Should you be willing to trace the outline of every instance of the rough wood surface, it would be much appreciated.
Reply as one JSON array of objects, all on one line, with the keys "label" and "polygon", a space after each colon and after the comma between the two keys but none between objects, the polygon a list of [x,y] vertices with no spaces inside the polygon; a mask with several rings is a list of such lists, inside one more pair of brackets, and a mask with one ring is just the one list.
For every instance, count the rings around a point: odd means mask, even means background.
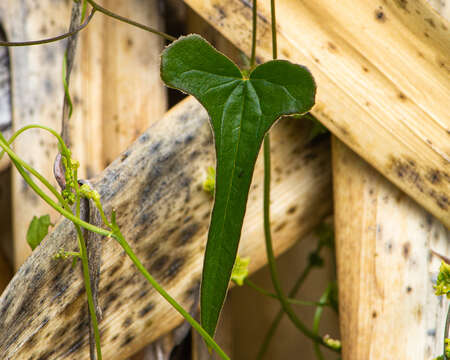
[{"label": "rough wood surface", "polygon": [[[170,112],[159,122],[145,133],[93,182],[101,194],[106,210],[117,209],[119,222],[128,240],[148,269],[176,299],[189,309],[196,303],[211,201],[201,187],[207,167],[213,164],[214,157],[211,133],[206,114],[194,99],[188,98]],[[87,314],[84,304],[85,298],[79,269],[73,270],[70,263],[52,260],[52,255],[62,247],[71,251],[77,246],[74,232],[67,221],[63,221],[22,266],[0,299],[0,358],[5,359],[25,359],[42,357],[48,359],[85,359],[87,352]],[[279,122],[273,130],[273,166],[272,213],[276,252],[280,253],[313,228],[323,216],[331,212],[330,166],[327,140],[304,146],[310,130],[305,123],[286,119]],[[136,271],[119,246],[111,240],[104,240],[101,273],[99,302],[105,315],[101,325],[101,334],[104,356],[109,359],[122,359],[182,323],[180,316],[147,285],[144,278]],[[262,229],[262,165],[259,159],[249,200],[240,249],[241,255],[252,255],[251,272],[260,267],[266,262]]]},{"label": "rough wood surface", "polygon": [[334,137],[333,146],[333,179],[340,315],[340,323],[344,360],[374,359],[430,359],[442,354],[444,327],[448,301],[434,295],[434,285],[441,260],[431,253],[431,249],[448,256],[450,252],[450,232],[437,220],[391,184],[344,144]]},{"label": "rough wood surface", "polygon": [[[59,42],[48,45],[16,48],[10,48],[11,71],[15,75],[11,76],[11,84],[13,115],[13,127],[14,131],[26,125],[33,124],[41,124],[60,130],[61,109],[63,89],[62,84],[62,55],[64,51],[65,42]],[[9,41],[23,41],[52,36],[65,32],[69,24],[71,4],[60,1],[47,0],[36,2],[26,3],[9,0],[0,3],[1,21]],[[33,215],[39,216],[49,213],[55,219],[54,213],[46,206],[38,198],[28,187],[17,171],[12,171],[13,228],[14,240],[14,265],[17,269],[31,252],[26,241],[26,232]],[[48,180],[53,178],[51,163],[55,155],[56,143],[50,135],[33,130],[23,134],[13,145],[14,149],[22,158],[40,171]]]},{"label": "rough wood surface", "polygon": [[[10,75],[11,75],[9,51],[6,47],[0,47],[0,130],[7,139],[11,134],[12,120],[11,97],[11,80]],[[9,158],[5,156],[0,161],[0,172],[7,168],[9,165]],[[1,22],[0,23],[0,40],[6,41],[6,35],[3,30]],[[0,7],[0,20],[2,17],[2,11]]]},{"label": "rough wood surface", "polygon": [[[312,111],[332,132],[389,179],[449,227],[450,220],[450,118],[447,105],[450,101],[450,47],[449,24],[442,18],[423,0],[381,0],[354,1],[317,0],[313,1],[281,0],[277,2],[278,32],[279,56],[305,65],[312,71],[318,85],[317,104]],[[251,37],[251,2],[244,0],[183,0],[239,48],[249,53]],[[259,14],[257,55],[260,61],[271,59],[269,1],[258,3]]]},{"label": "rough wood surface", "polygon": [[[88,28],[81,32],[70,87],[74,110],[70,125],[74,156],[83,165],[79,170],[80,178],[97,174],[149,126],[151,121],[162,116],[167,106],[166,93],[159,78],[159,54],[163,47],[162,39],[105,17],[97,13]],[[66,41],[34,47],[11,48],[11,63],[13,70],[12,87],[14,115],[12,128],[17,129],[28,124],[37,123],[59,130],[61,125],[63,90],[61,73],[62,69],[62,56],[65,50]],[[30,40],[49,37],[66,32],[70,22],[71,2],[48,0],[32,2],[18,2],[14,0],[7,0],[0,4],[0,20],[10,41]],[[25,236],[28,225],[34,215],[51,214],[53,221],[57,218],[56,214],[32,193],[17,172],[13,172],[13,213],[15,245],[15,265],[16,269],[22,264],[30,252]],[[41,132],[31,131],[22,135],[14,145],[15,151],[27,161],[43,173],[46,178],[53,179],[52,166],[56,144],[53,138]],[[112,10],[159,28],[161,24],[157,1],[123,0],[104,2]]]}]

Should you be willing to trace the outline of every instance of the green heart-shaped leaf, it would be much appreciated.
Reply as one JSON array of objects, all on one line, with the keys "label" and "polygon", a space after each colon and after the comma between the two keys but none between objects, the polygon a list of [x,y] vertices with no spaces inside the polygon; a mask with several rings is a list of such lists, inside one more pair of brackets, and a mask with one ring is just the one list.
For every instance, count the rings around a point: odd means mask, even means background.
[{"label": "green heart-shaped leaf", "polygon": [[306,68],[283,60],[271,61],[256,67],[246,79],[237,66],[198,35],[189,35],[174,42],[163,51],[161,63],[161,77],[168,86],[181,90],[196,97],[206,109],[209,115],[214,135],[217,162],[215,200],[211,218],[203,270],[201,289],[201,324],[210,335],[214,334],[219,315],[225,298],[238,247],[248,195],[255,163],[265,134],[281,115],[305,113],[314,105],[316,87],[311,74]]}]

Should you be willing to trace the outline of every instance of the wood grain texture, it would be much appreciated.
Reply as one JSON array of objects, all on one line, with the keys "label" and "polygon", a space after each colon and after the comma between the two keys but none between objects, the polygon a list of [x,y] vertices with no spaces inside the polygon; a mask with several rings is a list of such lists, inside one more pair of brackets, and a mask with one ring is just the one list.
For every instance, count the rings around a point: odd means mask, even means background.
[{"label": "wood grain texture", "polygon": [[[212,199],[201,189],[207,167],[214,163],[213,142],[206,114],[195,100],[188,98],[172,110],[138,139],[133,146],[112,163],[93,183],[102,196],[106,211],[117,209],[119,223],[128,240],[146,267],[176,299],[190,310],[196,302]],[[43,357],[49,359],[85,359],[87,352],[87,315],[84,304],[85,298],[79,269],[72,270],[70,263],[52,260],[52,255],[60,249],[73,250],[76,246],[74,231],[67,221],[62,221],[20,269],[0,299],[0,358],[5,359],[23,359]],[[273,165],[272,214],[276,253],[281,253],[320,222],[322,217],[331,212],[330,166],[327,140],[304,146],[309,133],[308,124],[286,119],[279,122],[273,130]],[[101,326],[101,334],[104,356],[109,359],[122,359],[179,325],[182,319],[152,290],[115,243],[105,240],[103,247],[99,300],[104,316]],[[251,271],[258,269],[266,262],[262,229],[262,166],[260,158],[257,166],[247,209],[240,249],[241,256],[252,255]]]},{"label": "wood grain texture", "polygon": [[[150,125],[151,120],[161,118],[167,107],[166,92],[159,78],[159,54],[164,46],[162,40],[155,36],[97,14],[80,36],[70,87],[74,110],[70,125],[74,156],[82,165],[79,171],[80,177],[90,177],[97,174]],[[13,70],[12,87],[14,115],[13,126],[15,130],[32,123],[43,124],[60,131],[63,91],[61,74],[62,68],[62,57],[67,43],[63,41],[46,45],[11,49],[11,63]],[[65,32],[69,25],[71,2],[48,0],[32,2],[20,2],[9,0],[0,4],[0,13],[6,34],[11,41],[44,38]],[[31,252],[24,238],[28,225],[34,215],[50,213],[54,221],[58,216],[31,192],[18,173],[13,172],[13,199],[15,250],[15,268],[19,267]],[[30,131],[19,138],[14,145],[15,151],[29,163],[42,172],[47,179],[53,179],[52,166],[55,154],[56,144],[53,138],[42,132]],[[157,1],[109,1],[104,4],[113,10],[159,28],[161,24]]]},{"label": "wood grain texture", "polygon": [[[12,106],[14,110],[12,119],[14,131],[26,125],[33,124],[40,124],[48,126],[59,131],[63,90],[61,81],[62,57],[64,46],[64,42],[59,42],[42,46],[10,48],[11,69],[14,74],[11,78]],[[9,41],[24,41],[53,36],[65,32],[68,26],[70,17],[70,4],[60,1],[19,2],[11,0],[1,2],[0,7],[1,21]],[[14,264],[16,268],[24,261],[31,251],[26,241],[26,231],[31,220],[34,215],[40,216],[49,213],[55,220],[55,215],[30,189],[17,171],[12,171],[12,186],[14,249]],[[51,136],[42,132],[33,130],[23,134],[13,145],[14,150],[27,162],[40,171],[48,180],[53,178],[51,163],[55,157],[56,144]]]},{"label": "wood grain texture", "polygon": [[431,249],[448,256],[450,233],[442,224],[384,178],[340,141],[333,138],[333,179],[340,315],[340,323],[344,360],[369,359],[431,359],[442,353],[444,327],[448,301],[434,295],[434,285],[441,260],[432,254]]},{"label": "wood grain texture", "polygon": [[[350,1],[319,0],[313,1],[281,0],[277,2],[279,56],[306,65],[314,75],[318,86],[317,103],[312,112],[338,137],[389,179],[449,227],[450,223],[450,119],[447,105],[450,101],[450,47],[449,24],[442,18],[423,0],[369,0],[360,2]],[[250,2],[243,0],[184,0],[188,4],[240,49],[250,52],[251,30],[251,13]],[[258,58],[260,62],[271,58],[269,2],[260,2],[258,6],[259,12],[258,35]]]},{"label": "wood grain texture", "polygon": [[[11,134],[12,122],[11,93],[11,69],[10,64],[9,49],[4,47],[0,47],[0,130],[5,137],[9,138]],[[9,158],[5,155],[0,161],[0,172],[9,167]],[[7,41],[6,36],[0,20],[0,40]],[[0,19],[2,18],[1,7],[0,9]]]}]

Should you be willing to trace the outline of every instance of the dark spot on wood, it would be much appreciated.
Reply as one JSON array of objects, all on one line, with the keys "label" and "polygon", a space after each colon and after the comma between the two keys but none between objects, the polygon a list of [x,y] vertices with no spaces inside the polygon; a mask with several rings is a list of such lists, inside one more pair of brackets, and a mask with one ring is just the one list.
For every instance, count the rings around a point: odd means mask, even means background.
[{"label": "dark spot on wood", "polygon": [[213,4],[213,6],[216,10],[218,13],[219,17],[219,21],[223,20],[226,16],[226,13],[223,7],[218,4]]},{"label": "dark spot on wood", "polygon": [[410,252],[411,248],[411,244],[408,242],[407,242],[403,244],[402,251],[403,257],[406,259],[408,259]]},{"label": "dark spot on wood", "polygon": [[441,181],[441,172],[438,170],[430,170],[427,175],[427,177],[432,184],[439,184]]},{"label": "dark spot on wood", "polygon": [[287,210],[287,214],[294,214],[297,209],[297,206],[292,206]]},{"label": "dark spot on wood", "polygon": [[412,287],[411,286],[407,286],[406,291],[407,293],[411,293],[412,291]]},{"label": "dark spot on wood", "polygon": [[189,240],[193,238],[198,231],[199,229],[199,224],[197,223],[193,223],[183,228],[178,238],[177,244],[181,246],[186,244]]},{"label": "dark spot on wood", "polygon": [[142,143],[140,144],[147,142],[149,139],[150,138],[148,133],[145,133],[141,135],[138,139],[139,143]]},{"label": "dark spot on wood", "polygon": [[83,338],[80,338],[76,340],[69,346],[69,348],[67,352],[68,355],[76,352],[82,347],[83,343]]},{"label": "dark spot on wood", "polygon": [[313,57],[313,59],[316,63],[320,63],[319,59],[315,57]]},{"label": "dark spot on wood", "polygon": [[331,42],[328,42],[327,45],[328,45],[328,49],[332,52],[336,52],[337,50],[337,49],[336,45]]},{"label": "dark spot on wood", "polygon": [[133,334],[129,333],[127,334],[126,334],[123,341],[120,346],[122,347],[126,346],[132,342],[134,340],[135,336]]},{"label": "dark spot on wood", "polygon": [[432,18],[426,18],[424,19],[431,27],[435,28],[436,27],[434,22]]},{"label": "dark spot on wood", "polygon": [[119,297],[117,293],[113,292],[110,292],[104,303],[104,306],[102,310],[105,312],[109,309],[113,302],[115,302],[118,298]]},{"label": "dark spot on wood", "polygon": [[42,35],[46,35],[47,33],[47,28],[45,24],[43,24],[40,28],[40,30],[39,30]]},{"label": "dark spot on wood", "polygon": [[59,343],[66,333],[68,329],[68,327],[60,327],[53,335],[51,339],[52,342]]},{"label": "dark spot on wood", "polygon": [[126,43],[126,44],[128,48],[132,48],[134,44],[133,39],[129,37],[128,36]]},{"label": "dark spot on wood", "polygon": [[286,57],[286,58],[290,58],[291,55],[290,54],[287,50],[283,48],[281,51],[282,55]]},{"label": "dark spot on wood", "polygon": [[110,270],[109,269],[108,276],[112,277],[122,266],[122,265],[121,261],[120,263],[116,263]]},{"label": "dark spot on wood", "polygon": [[47,351],[38,358],[37,360],[47,360],[51,358],[51,357],[55,352],[55,350],[50,350],[52,351]]},{"label": "dark spot on wood", "polygon": [[380,22],[383,23],[386,21],[386,15],[384,13],[382,8],[381,7],[375,10],[375,19]]},{"label": "dark spot on wood", "polygon": [[372,313],[372,318],[376,318],[377,316],[377,312],[374,310]]},{"label": "dark spot on wood", "polygon": [[403,101],[404,101],[408,98],[401,92],[399,93],[398,94],[398,98]]},{"label": "dark spot on wood", "polygon": [[282,222],[281,224],[277,225],[274,229],[274,233],[276,233],[282,230],[287,224],[287,222]]},{"label": "dark spot on wood", "polygon": [[407,0],[394,0],[397,5],[404,10],[408,12],[409,12],[407,8],[407,4],[408,4]]},{"label": "dark spot on wood", "polygon": [[146,255],[147,260],[152,260],[158,251],[159,249],[159,244],[155,243],[153,244],[152,244],[147,252],[147,257]]},{"label": "dark spot on wood", "polygon": [[255,62],[258,64],[262,64],[264,61],[264,59],[262,57],[258,56],[256,56]]},{"label": "dark spot on wood", "polygon": [[393,245],[390,241],[389,244],[388,242],[386,248],[387,246],[387,249],[388,253],[392,253]]},{"label": "dark spot on wood", "polygon": [[418,51],[418,55],[419,57],[424,58],[424,54],[422,52]]},{"label": "dark spot on wood", "polygon": [[364,72],[368,73],[369,71],[369,69],[365,66],[362,67],[362,68]]},{"label": "dark spot on wood", "polygon": [[424,36],[427,38],[429,38],[430,37],[428,33],[429,32],[424,32]]},{"label": "dark spot on wood", "polygon": [[150,148],[150,153],[153,153],[151,154],[158,152],[160,150],[162,143],[162,141],[158,141],[157,143],[153,144]]},{"label": "dark spot on wood", "polygon": [[414,185],[419,191],[424,192],[425,185],[423,180],[416,168],[416,164],[415,164],[414,160],[410,159],[406,161],[394,158],[390,161],[392,162],[392,167],[394,172],[397,177],[405,182],[408,182]]},{"label": "dark spot on wood", "polygon": [[194,280],[194,284],[187,290],[186,291],[186,300],[190,300],[195,302],[196,300],[199,295],[200,289],[200,281],[198,280]]},{"label": "dark spot on wood", "polygon": [[177,275],[184,263],[184,258],[179,257],[181,258],[176,258],[176,259],[172,261],[168,268],[166,272],[166,276],[169,278],[173,278]]},{"label": "dark spot on wood", "polygon": [[162,268],[166,265],[170,258],[166,255],[163,255],[160,257],[152,264],[151,269],[152,272],[158,272],[162,270]]},{"label": "dark spot on wood", "polygon": [[124,321],[122,324],[123,329],[124,328],[128,328],[132,323],[132,317],[130,316],[128,316]]},{"label": "dark spot on wood", "polygon": [[140,310],[138,314],[140,317],[144,317],[146,315],[154,308],[154,304],[150,302],[145,307]]},{"label": "dark spot on wood", "polygon": [[194,139],[194,136],[193,135],[189,135],[185,138],[184,143],[186,145],[187,145],[191,143]]},{"label": "dark spot on wood", "polygon": [[149,289],[145,289],[141,291],[140,291],[138,295],[139,300],[140,299],[143,298],[148,295],[149,291]]},{"label": "dark spot on wood", "polygon": [[120,157],[120,161],[122,162],[126,160],[129,157],[130,151],[126,151],[122,153]]},{"label": "dark spot on wood", "polygon": [[201,155],[201,151],[197,150],[193,151],[190,155],[189,158],[192,162],[194,160]]}]

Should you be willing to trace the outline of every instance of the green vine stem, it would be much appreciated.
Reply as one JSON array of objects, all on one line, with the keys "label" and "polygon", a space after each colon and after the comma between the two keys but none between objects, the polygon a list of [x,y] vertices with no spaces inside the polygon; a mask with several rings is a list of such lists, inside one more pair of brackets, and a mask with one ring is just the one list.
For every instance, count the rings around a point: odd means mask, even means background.
[{"label": "green vine stem", "polygon": [[251,68],[252,70],[255,65],[256,59],[256,52],[257,32],[257,0],[253,0],[252,13],[252,45],[251,49],[250,66],[250,70]]},{"label": "green vine stem", "polygon": [[95,13],[95,9],[93,9],[89,15],[83,23],[77,28],[73,30],[58,36],[45,39],[29,41],[18,42],[0,41],[0,46],[17,47],[27,46],[40,45],[58,41],[70,37],[74,35],[85,28],[89,23],[93,17]]},{"label": "green vine stem", "polygon": [[92,0],[86,0],[92,7],[93,9],[98,11],[110,17],[120,21],[131,25],[149,32],[160,36],[171,42],[177,39],[176,38],[163,32],[157,30],[145,25],[139,23],[114,13],[107,9],[101,6]]},{"label": "green vine stem", "polygon": [[315,334],[303,324],[297,316],[287,301],[280,284],[278,277],[272,243],[270,224],[270,171],[270,138],[266,135],[264,142],[264,229],[268,264],[274,288],[283,310],[287,315],[295,326],[306,336],[316,342],[326,345],[321,337]]},{"label": "green vine stem", "polygon": [[86,0],[83,4],[83,11],[85,11],[85,5],[87,1],[92,7],[92,9],[89,15],[83,23],[77,28],[73,30],[58,36],[45,39],[28,41],[16,42],[4,41],[0,41],[0,46],[16,47],[27,46],[40,45],[58,41],[72,36],[87,27],[97,10],[107,16],[154,34],[162,37],[167,40],[171,42],[177,39],[176,38],[163,32],[156,30],[149,26],[141,24],[132,20],[117,14],[101,6],[92,0]]},{"label": "green vine stem", "polygon": [[[286,298],[281,287],[278,276],[276,266],[272,243],[270,224],[270,193],[271,171],[270,144],[270,134],[267,134],[264,140],[264,202],[263,206],[264,226],[264,230],[268,263],[269,268],[274,288],[283,310],[287,315],[295,326],[306,336],[313,340],[316,343],[328,347],[333,350],[337,351],[329,347],[321,337],[306,327],[300,319],[296,315]],[[275,4],[275,0],[271,0],[271,19],[272,41],[272,55],[273,59],[277,59],[277,38],[276,25]]]},{"label": "green vine stem", "polygon": [[[270,135],[266,134],[264,141],[264,203],[263,205],[264,209],[263,213],[264,219],[264,230],[268,263],[273,285],[278,298],[283,309],[295,326],[308,337],[317,342],[323,342],[322,338],[315,334],[304,325],[298,318],[288,302],[282,290],[278,277],[272,243],[270,224],[270,194],[271,172],[270,141]],[[272,51],[273,59],[277,59],[276,25],[275,6],[275,1],[271,0],[272,37]]]},{"label": "green vine stem", "polygon": [[[266,290],[257,285],[248,279],[246,278],[244,281],[244,283],[256,291],[263,295],[279,300],[278,296],[277,295]],[[325,306],[329,305],[328,303],[318,302],[300,300],[292,298],[286,298],[286,301],[291,304],[295,305],[306,306]]]},{"label": "green vine stem", "polygon": [[[319,327],[323,312],[323,304],[327,302],[331,291],[332,291],[332,284],[328,284],[327,288],[319,300],[320,305],[316,309],[313,321],[313,331],[317,336],[319,333]],[[316,354],[318,360],[324,360],[324,358],[319,345],[320,344],[314,343],[314,350]]]},{"label": "green vine stem", "polygon": [[[314,268],[318,266],[316,262],[311,260],[317,257],[324,246],[324,242],[320,241],[315,251],[311,253],[308,264],[296,281],[294,285],[291,289],[289,293],[289,297],[295,297],[300,288],[308,277],[310,273]],[[274,319],[266,335],[258,352],[257,356],[257,360],[263,360],[264,356],[268,349],[270,342],[274,335],[283,317],[284,313],[283,309],[281,308]]]},{"label": "green vine stem", "polygon": [[[208,345],[217,352],[220,357],[225,360],[229,360],[228,356],[212,338],[190,314],[168,294],[154,278],[148,272],[137,257],[121,233],[119,228],[116,223],[114,210],[112,214],[111,222],[106,221],[106,225],[110,227],[111,231],[103,229],[82,220],[54,201],[32,180],[30,176],[25,170],[26,169],[40,180],[43,178],[37,171],[18,157],[12,150],[0,131],[0,147],[6,152],[17,169],[24,179],[29,185],[41,198],[62,215],[72,221],[76,227],[79,235],[81,256],[82,260],[86,254],[86,248],[80,229],[82,227],[103,236],[115,239],[124,250],[140,272],[162,297],[172,305],[191,325],[205,340]],[[87,257],[85,262],[83,262],[83,272],[86,283],[86,290],[88,298],[88,305],[94,324],[94,328],[98,328],[94,305],[92,299],[92,293],[90,284]],[[59,135],[56,133],[54,134],[62,143],[61,148],[68,151]],[[100,340],[98,332],[95,334],[96,346]],[[103,210],[100,205],[99,210],[104,220],[106,220]],[[79,189],[77,189],[77,208],[79,205]],[[15,138],[22,132],[27,129],[23,128],[16,134]],[[102,359],[97,346],[98,360]],[[42,127],[35,125],[26,128],[38,127]],[[47,181],[46,186],[52,187]],[[96,206],[99,207],[99,202],[96,202]]]}]

